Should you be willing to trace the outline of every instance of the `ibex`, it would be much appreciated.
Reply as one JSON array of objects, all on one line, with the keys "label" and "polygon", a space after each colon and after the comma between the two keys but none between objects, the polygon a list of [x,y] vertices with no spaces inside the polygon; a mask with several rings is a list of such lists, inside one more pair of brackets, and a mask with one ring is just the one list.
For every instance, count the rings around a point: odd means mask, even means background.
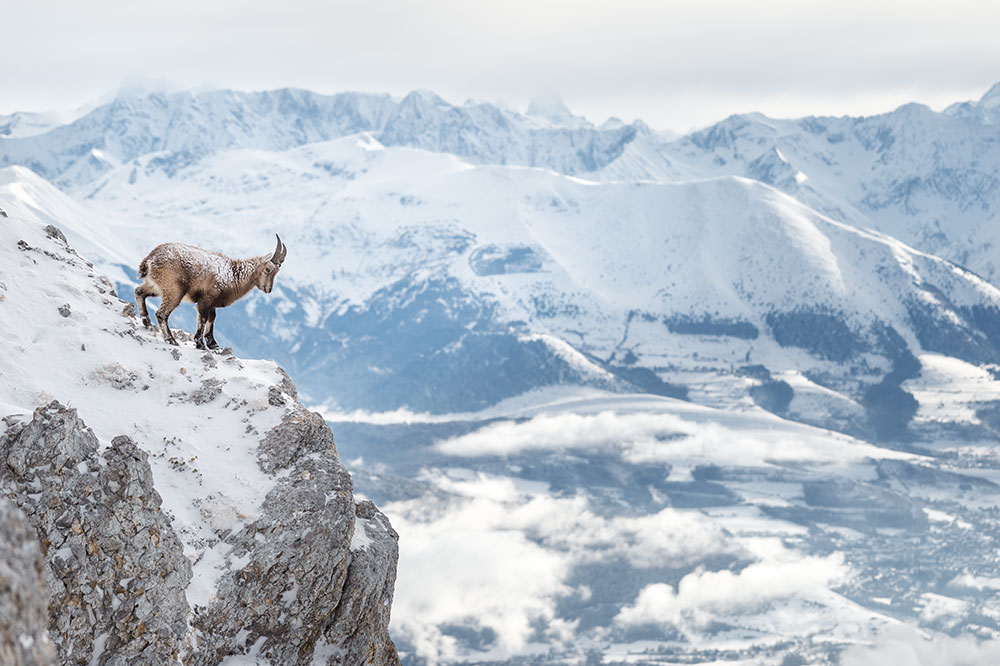
[{"label": "ibex", "polygon": [[244,259],[232,259],[222,254],[179,243],[165,243],[154,248],[139,265],[139,277],[145,279],[144,283],[135,289],[135,297],[144,326],[153,327],[145,302],[146,297],[157,296],[161,297],[161,305],[156,314],[157,323],[165,340],[174,345],[178,345],[169,328],[168,317],[183,300],[195,303],[198,316],[195,342],[199,349],[215,349],[219,347],[214,337],[214,325],[217,308],[228,306],[244,296],[254,287],[270,294],[276,276],[288,251],[277,236],[277,245],[273,253]]}]

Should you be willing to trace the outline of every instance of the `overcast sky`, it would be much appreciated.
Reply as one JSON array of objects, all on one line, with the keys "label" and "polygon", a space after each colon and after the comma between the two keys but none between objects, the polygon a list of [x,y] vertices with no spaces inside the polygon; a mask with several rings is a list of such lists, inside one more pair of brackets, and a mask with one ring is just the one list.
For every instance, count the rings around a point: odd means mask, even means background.
[{"label": "overcast sky", "polygon": [[812,114],[870,114],[886,111],[908,101],[920,101],[938,110],[953,101],[977,98],[1000,79],[1000,2],[966,0],[938,1],[828,0],[685,1],[619,0],[612,2],[537,0],[286,1],[262,0],[178,0],[155,2],[33,0],[5,3],[0,44],[0,112],[71,108],[107,94],[129,79],[164,79],[174,87],[229,87],[253,91],[293,85],[323,92],[354,90],[403,94],[415,88],[432,89],[455,104],[470,98],[503,102],[522,110],[537,92],[558,92],[573,111],[600,123],[612,114],[628,121],[638,116],[657,129],[688,130],[737,112],[758,111],[783,118]]}]

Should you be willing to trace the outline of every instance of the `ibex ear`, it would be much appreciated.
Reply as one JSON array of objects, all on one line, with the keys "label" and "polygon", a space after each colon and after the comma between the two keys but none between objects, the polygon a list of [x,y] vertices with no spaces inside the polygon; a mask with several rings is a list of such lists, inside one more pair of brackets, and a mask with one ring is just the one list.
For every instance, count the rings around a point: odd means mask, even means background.
[{"label": "ibex ear", "polygon": [[280,266],[284,260],[287,253],[287,249],[280,240],[280,236],[276,234],[277,244],[275,250],[270,259],[271,262],[280,267]]}]

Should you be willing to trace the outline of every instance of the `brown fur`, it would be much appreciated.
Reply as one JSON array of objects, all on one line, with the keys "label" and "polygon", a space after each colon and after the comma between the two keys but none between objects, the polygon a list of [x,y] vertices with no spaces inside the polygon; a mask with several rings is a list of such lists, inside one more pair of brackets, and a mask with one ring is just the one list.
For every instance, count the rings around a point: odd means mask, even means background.
[{"label": "brown fur", "polygon": [[287,252],[279,237],[273,254],[241,259],[232,259],[224,255],[177,243],[166,243],[155,247],[139,265],[139,277],[145,280],[135,291],[136,301],[144,326],[153,327],[145,302],[146,298],[158,295],[162,304],[156,313],[157,324],[167,342],[177,345],[168,325],[168,317],[184,299],[194,303],[199,317],[195,339],[196,347],[213,349],[219,347],[214,337],[214,325],[217,308],[231,305],[256,287],[269,294],[272,289],[274,281]]}]

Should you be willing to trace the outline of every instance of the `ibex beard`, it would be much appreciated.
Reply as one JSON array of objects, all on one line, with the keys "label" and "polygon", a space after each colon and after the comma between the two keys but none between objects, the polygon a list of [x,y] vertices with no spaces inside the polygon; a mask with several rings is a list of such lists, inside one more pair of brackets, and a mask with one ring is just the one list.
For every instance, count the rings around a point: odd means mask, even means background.
[{"label": "ibex beard", "polygon": [[275,278],[288,251],[277,235],[277,245],[273,253],[242,259],[231,259],[223,254],[180,243],[167,243],[156,246],[140,263],[138,276],[145,280],[135,291],[136,302],[144,326],[152,328],[153,324],[146,306],[146,297],[161,297],[161,304],[155,315],[158,326],[165,340],[171,344],[178,345],[168,325],[169,316],[183,300],[195,303],[198,317],[195,341],[199,349],[214,349],[219,348],[214,336],[216,309],[230,305],[244,296],[255,286],[265,293],[271,293]]}]

